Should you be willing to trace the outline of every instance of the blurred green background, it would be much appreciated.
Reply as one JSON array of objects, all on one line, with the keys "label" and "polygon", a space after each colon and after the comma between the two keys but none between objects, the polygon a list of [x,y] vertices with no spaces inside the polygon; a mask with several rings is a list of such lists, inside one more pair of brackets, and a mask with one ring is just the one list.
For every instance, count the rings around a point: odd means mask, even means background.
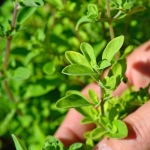
[{"label": "blurred green background", "polygon": [[[89,0],[85,1],[81,0],[44,0],[44,6],[36,8],[24,8],[19,11],[16,25],[20,27],[19,32],[15,33],[12,40],[9,61],[9,65],[6,76],[4,77],[0,74],[0,150],[15,150],[11,135],[14,134],[21,139],[29,150],[40,150],[44,143],[46,136],[53,135],[58,127],[61,123],[66,113],[66,110],[61,110],[56,109],[55,104],[56,101],[66,94],[66,91],[71,90],[81,90],[84,86],[93,81],[89,78],[68,76],[62,74],[61,71],[68,63],[64,54],[68,50],[79,51],[80,43],[84,41],[89,43],[94,47],[95,53],[98,58],[101,56],[101,52],[110,39],[108,27],[107,23],[103,23],[99,22],[94,24],[85,24],[76,31],[75,28],[77,22],[82,16],[86,15],[87,9],[87,5],[90,3],[96,3],[104,18],[106,15],[105,0]],[[113,24],[115,33],[115,36],[124,35],[125,39],[124,48],[129,45],[133,45],[136,47],[150,39],[150,0],[132,0],[134,5],[142,5],[146,6],[146,10],[120,20]],[[8,31],[10,27],[9,23],[12,19],[13,8],[13,4],[11,0],[0,1],[0,28],[4,27]],[[0,37],[0,71],[1,73],[3,67],[6,43],[6,38]],[[3,83],[6,79],[13,96],[10,100]],[[20,74],[20,69],[23,75],[25,70],[26,77],[23,79],[18,76],[18,71]],[[25,18],[27,12],[32,12],[32,15],[27,19]],[[112,11],[112,15],[116,12]],[[20,25],[21,20],[22,22],[21,27]]]}]

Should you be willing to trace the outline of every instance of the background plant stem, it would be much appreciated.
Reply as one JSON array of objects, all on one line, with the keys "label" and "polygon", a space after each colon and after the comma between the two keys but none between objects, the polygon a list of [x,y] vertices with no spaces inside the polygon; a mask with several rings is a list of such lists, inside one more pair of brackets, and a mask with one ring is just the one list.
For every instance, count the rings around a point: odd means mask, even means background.
[{"label": "background plant stem", "polygon": [[[9,57],[10,51],[10,47],[12,39],[12,35],[11,35],[7,37],[7,41],[5,55],[4,61],[3,72],[5,76],[8,66]],[[18,5],[16,2],[14,5],[14,9],[11,25],[11,32],[14,30],[15,26],[15,24],[17,16],[18,9]],[[4,86],[8,95],[10,99],[10,100],[14,101],[14,98],[10,88],[9,87],[8,82],[7,84],[7,80],[4,80]]]},{"label": "background plant stem", "polygon": [[[12,39],[12,36],[11,35],[7,37],[7,41],[5,55],[4,64],[3,68],[4,72],[4,75],[6,71],[8,66],[9,57],[10,51],[10,47]],[[11,32],[14,30],[15,26],[16,19],[18,10],[18,4],[16,3],[15,2],[13,16],[11,26]]]},{"label": "background plant stem", "polygon": [[115,37],[113,28],[112,23],[111,12],[110,11],[109,0],[106,0],[107,16],[108,16],[109,23],[108,21],[109,24],[109,28],[111,40],[115,38],[113,37]]}]

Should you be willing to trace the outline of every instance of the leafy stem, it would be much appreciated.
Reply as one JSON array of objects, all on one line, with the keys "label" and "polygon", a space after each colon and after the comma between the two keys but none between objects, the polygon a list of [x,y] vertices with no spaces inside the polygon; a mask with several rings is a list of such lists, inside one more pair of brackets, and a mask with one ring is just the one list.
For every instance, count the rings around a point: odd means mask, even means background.
[{"label": "leafy stem", "polygon": [[106,0],[106,2],[107,14],[109,22],[107,23],[109,23],[109,27],[110,35],[111,39],[115,39],[113,38],[115,37],[113,28],[112,23],[111,12],[110,11],[109,0]]},{"label": "leafy stem", "polygon": [[[5,75],[6,69],[7,71],[9,57],[10,51],[10,47],[12,39],[12,35],[11,35],[7,37],[6,52],[5,53],[4,64],[3,68],[4,72]],[[14,30],[15,26],[16,19],[18,10],[18,5],[16,2],[14,5],[14,9],[13,16],[11,24],[11,32]]]},{"label": "leafy stem", "polygon": [[[7,72],[9,57],[10,51],[10,47],[12,39],[12,35],[10,35],[7,37],[7,41],[5,55],[4,61],[3,72],[5,76],[6,70]],[[14,30],[15,26],[16,19],[18,10],[18,5],[16,2],[14,5],[14,9],[11,25],[11,30],[10,31],[12,32]],[[9,97],[13,102],[14,100],[14,98],[12,93],[6,80],[4,82],[4,86]]]}]

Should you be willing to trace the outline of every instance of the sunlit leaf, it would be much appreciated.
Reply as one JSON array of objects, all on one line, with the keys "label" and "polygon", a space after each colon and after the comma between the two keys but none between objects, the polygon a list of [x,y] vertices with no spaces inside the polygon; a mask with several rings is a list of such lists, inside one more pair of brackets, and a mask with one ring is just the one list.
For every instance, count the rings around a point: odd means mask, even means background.
[{"label": "sunlit leaf", "polygon": [[90,68],[91,68],[90,64],[89,63],[82,54],[81,54],[77,52],[71,51],[67,51],[65,54],[66,57],[71,64],[77,64],[86,66]]},{"label": "sunlit leaf", "polygon": [[100,67],[97,69],[101,69],[99,70],[104,69],[108,67],[111,66],[111,63],[107,60],[105,59],[103,60],[98,63],[98,67]]},{"label": "sunlit leaf", "polygon": [[56,102],[56,107],[61,109],[64,108],[72,108],[84,106],[88,106],[91,105],[87,100],[85,97],[80,94],[70,94],[60,99]]},{"label": "sunlit leaf", "polygon": [[88,91],[88,96],[89,96],[91,101],[95,104],[97,104],[99,102],[98,97],[98,96],[94,90],[90,89]]},{"label": "sunlit leaf", "polygon": [[108,137],[113,138],[123,138],[127,137],[128,133],[128,129],[126,125],[123,121],[119,120],[114,120],[112,123],[113,126],[114,124],[117,128],[117,132],[115,133],[110,133],[109,132]]},{"label": "sunlit leaf", "polygon": [[89,43],[84,42],[82,43],[81,44],[80,48],[82,52],[87,60],[93,67],[97,65],[96,60],[96,59],[93,48],[92,47]]},{"label": "sunlit leaf", "polygon": [[66,67],[62,70],[62,73],[69,75],[84,76],[90,76],[95,75],[95,72],[94,72],[89,68],[83,65],[73,64],[71,65],[70,65]]},{"label": "sunlit leaf", "polygon": [[102,60],[106,59],[107,60],[110,62],[118,51],[119,51],[123,44],[124,40],[124,36],[120,36],[118,37],[117,37],[110,41],[107,45],[103,52],[102,56]]}]

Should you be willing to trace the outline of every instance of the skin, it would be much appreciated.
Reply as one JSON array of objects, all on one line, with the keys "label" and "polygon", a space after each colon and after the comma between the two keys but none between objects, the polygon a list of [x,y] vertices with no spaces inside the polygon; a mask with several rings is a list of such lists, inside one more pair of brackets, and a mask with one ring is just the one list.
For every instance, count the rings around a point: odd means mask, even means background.
[{"label": "skin", "polygon": [[[126,117],[124,121],[127,125],[129,132],[128,137],[124,139],[113,139],[105,138],[97,144],[94,150],[129,150],[133,149],[140,150],[150,150],[150,101],[146,103],[134,112]],[[135,87],[137,91],[140,87],[144,87],[147,86],[150,82],[150,40],[139,47],[127,57],[127,68],[126,75],[131,85],[135,86]],[[80,125],[80,120],[84,117],[74,109],[70,109],[63,122],[55,134],[55,136],[61,140],[67,148],[70,144],[71,144],[75,142],[84,142],[83,133],[87,131],[92,129],[94,126],[93,124],[85,125]],[[84,88],[82,91],[83,94],[88,97],[87,94],[88,88],[93,89],[98,93],[100,93],[99,88],[96,83],[92,83]],[[124,83],[121,83],[114,93],[113,92],[114,96],[117,96],[121,94],[127,87]]]}]

